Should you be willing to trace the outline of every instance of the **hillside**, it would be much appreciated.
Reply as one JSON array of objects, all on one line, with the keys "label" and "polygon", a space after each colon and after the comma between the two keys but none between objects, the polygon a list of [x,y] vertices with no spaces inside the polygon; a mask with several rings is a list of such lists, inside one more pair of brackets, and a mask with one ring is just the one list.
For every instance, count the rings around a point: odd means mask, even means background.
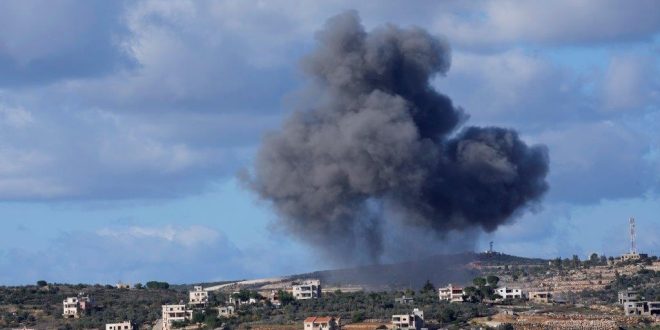
[{"label": "hillside", "polygon": [[318,278],[327,286],[337,286],[356,285],[375,290],[386,289],[420,288],[428,280],[439,285],[446,283],[464,284],[469,282],[480,273],[481,266],[546,264],[548,260],[533,258],[526,258],[497,253],[479,253],[468,252],[463,253],[444,255],[438,255],[407,262],[388,264],[363,266],[345,269],[319,271],[291,276],[293,279],[304,278]]}]

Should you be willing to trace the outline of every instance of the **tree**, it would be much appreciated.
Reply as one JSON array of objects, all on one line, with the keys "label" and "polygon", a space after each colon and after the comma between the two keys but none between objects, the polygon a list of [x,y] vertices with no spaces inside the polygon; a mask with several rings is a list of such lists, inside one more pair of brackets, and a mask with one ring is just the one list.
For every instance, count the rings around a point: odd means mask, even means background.
[{"label": "tree", "polygon": [[365,314],[363,311],[353,312],[351,319],[352,323],[357,323],[363,321],[365,318]]},{"label": "tree", "polygon": [[486,285],[487,281],[482,277],[477,277],[473,279],[473,284],[477,287],[482,287]]},{"label": "tree", "polygon": [[488,275],[486,278],[487,284],[492,287],[495,288],[496,288],[499,282],[500,278],[494,275]]},{"label": "tree", "polygon": [[193,315],[192,319],[193,323],[203,323],[205,320],[205,314],[201,312],[195,312]]},{"label": "tree", "polygon": [[44,280],[41,280],[37,281],[37,286],[42,287],[44,287],[48,285],[48,283]]},{"label": "tree", "polygon": [[432,284],[428,279],[422,288],[421,291],[423,293],[431,292],[435,292],[436,289],[435,288],[433,284]]},{"label": "tree", "polygon": [[559,257],[557,257],[557,258],[553,260],[553,265],[556,267],[561,269],[562,267],[562,259]]},{"label": "tree", "polygon": [[481,301],[482,298],[479,291],[476,287],[472,286],[466,286],[463,291],[466,299],[466,300],[472,302],[477,302]]},{"label": "tree", "polygon": [[442,323],[448,323],[452,322],[456,320],[456,314],[454,310],[450,308],[445,308],[441,310],[439,321]]},{"label": "tree", "polygon": [[579,267],[581,262],[578,256],[577,255],[573,255],[572,258],[572,263],[573,267],[577,268]]},{"label": "tree", "polygon": [[293,295],[293,294],[283,290],[279,290],[278,292],[278,296],[280,301],[283,307],[284,306],[288,305],[296,300]]},{"label": "tree", "polygon": [[154,281],[150,281],[146,283],[147,288],[152,289],[168,289],[169,287],[169,283],[165,282]]}]

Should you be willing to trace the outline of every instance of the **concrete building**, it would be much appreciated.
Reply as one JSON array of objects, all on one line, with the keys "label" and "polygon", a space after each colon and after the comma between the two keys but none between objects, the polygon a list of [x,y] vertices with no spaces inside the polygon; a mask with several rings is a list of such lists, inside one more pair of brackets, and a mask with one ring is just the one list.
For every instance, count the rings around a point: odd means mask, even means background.
[{"label": "concrete building", "polygon": [[639,293],[629,288],[629,289],[621,291],[618,292],[618,303],[622,305],[623,305],[628,302],[635,302],[639,301]]},{"label": "concrete building", "polygon": [[319,298],[321,295],[321,285],[320,280],[306,280],[299,283],[293,285],[292,288],[294,298],[298,300],[315,299]]},{"label": "concrete building", "polygon": [[450,284],[448,286],[438,289],[439,293],[439,298],[441,301],[458,302],[464,302],[464,296],[463,298],[464,293],[462,287],[452,286],[454,285]]},{"label": "concrete building", "polygon": [[621,255],[620,260],[621,261],[628,261],[632,260],[637,261],[648,258],[648,254],[643,253],[631,252],[632,253],[628,253]]},{"label": "concrete building", "polygon": [[629,302],[624,302],[624,309],[625,315],[630,316],[634,315],[643,316],[660,316],[660,301],[633,301]]},{"label": "concrete building", "polygon": [[400,304],[413,304],[414,302],[414,298],[412,297],[408,297],[404,295],[405,296],[403,296],[399,298],[395,298],[395,303]]},{"label": "concrete building", "polygon": [[500,287],[502,288],[496,288],[495,293],[499,295],[504,299],[521,299],[523,296],[522,290],[518,288],[514,288]]},{"label": "concrete building", "polygon": [[93,300],[89,296],[85,296],[84,293],[79,293],[78,297],[67,297],[63,302],[63,318],[79,318],[83,314],[87,312],[93,308]]},{"label": "concrete building", "polygon": [[332,317],[319,317],[314,316],[304,319],[304,330],[336,330],[340,329],[340,319]]},{"label": "concrete building", "polygon": [[189,305],[194,308],[203,308],[207,306],[208,302],[209,296],[207,291],[203,290],[202,286],[194,286],[193,291],[189,291]]},{"label": "concrete building", "polygon": [[78,297],[67,297],[63,302],[63,314],[64,318],[77,318],[80,316],[79,311],[79,301]]},{"label": "concrete building", "polygon": [[105,327],[106,330],[134,330],[134,327],[130,321],[126,321],[124,322],[118,323],[114,323],[106,324]]},{"label": "concrete building", "polygon": [[550,303],[552,298],[552,293],[548,291],[530,291],[528,294],[528,299],[533,302],[540,303]]},{"label": "concrete building", "polygon": [[184,304],[177,304],[173,305],[162,305],[162,330],[168,330],[172,329],[171,324],[174,322],[181,322],[192,319],[192,310],[188,310]]},{"label": "concrete building", "polygon": [[421,330],[424,326],[424,315],[422,310],[415,308],[411,314],[392,315],[391,321],[391,325],[393,330]]},{"label": "concrete building", "polygon": [[130,289],[131,285],[127,283],[118,282],[115,286],[117,289]]},{"label": "concrete building", "polygon": [[224,317],[231,317],[235,316],[235,307],[231,305],[227,306],[219,307],[218,310],[218,315]]}]

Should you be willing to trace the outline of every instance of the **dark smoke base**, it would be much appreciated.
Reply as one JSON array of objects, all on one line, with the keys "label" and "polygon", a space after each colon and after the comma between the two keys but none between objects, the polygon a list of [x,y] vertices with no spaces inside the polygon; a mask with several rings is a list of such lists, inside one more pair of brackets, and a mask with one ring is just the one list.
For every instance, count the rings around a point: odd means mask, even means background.
[{"label": "dark smoke base", "polygon": [[467,117],[448,97],[437,92],[429,83],[433,76],[446,73],[450,65],[450,49],[447,43],[416,27],[403,29],[393,25],[387,25],[366,33],[356,12],[350,11],[329,19],[317,36],[318,48],[303,60],[302,67],[311,80],[308,96],[302,95],[300,100],[312,99],[291,115],[281,130],[266,137],[258,153],[254,175],[247,179],[249,185],[260,197],[273,203],[287,229],[303,240],[338,258],[377,261],[385,249],[406,248],[384,240],[391,233],[385,233],[389,210],[394,210],[404,226],[410,225],[433,232],[440,238],[450,231],[477,228],[490,232],[539,200],[547,189],[548,156],[546,146],[527,146],[514,130],[495,127],[467,127],[453,137],[454,132]]}]

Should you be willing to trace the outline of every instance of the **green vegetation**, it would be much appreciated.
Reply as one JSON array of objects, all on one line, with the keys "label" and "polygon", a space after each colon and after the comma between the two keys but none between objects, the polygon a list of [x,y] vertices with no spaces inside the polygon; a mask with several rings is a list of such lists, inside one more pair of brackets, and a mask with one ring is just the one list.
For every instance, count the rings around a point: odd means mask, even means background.
[{"label": "green vegetation", "polygon": [[631,288],[639,292],[641,297],[647,300],[651,300],[655,301],[660,300],[660,272],[646,269],[642,269],[637,273],[631,276],[621,275],[617,275],[615,280],[610,284],[606,286],[604,290],[597,291],[589,290],[584,291],[579,294],[579,298],[609,303],[616,303],[618,291],[625,290]]},{"label": "green vegetation", "polygon": [[[280,308],[265,304],[240,306],[237,310],[237,316],[233,318],[217,318],[208,313],[202,323],[224,324],[230,328],[234,328],[241,324],[285,324],[298,323],[310,315],[333,315],[352,322],[358,322],[368,319],[381,319],[388,323],[391,315],[410,313],[414,307],[424,310],[426,321],[430,323],[464,325],[469,319],[480,316],[487,316],[493,314],[487,306],[473,303],[453,304],[445,302],[439,302],[436,291],[423,290],[418,292],[408,291],[387,292],[325,293],[322,299],[302,300],[291,300]],[[415,305],[403,305],[394,303],[394,298],[404,295],[414,296]]]},{"label": "green vegetation", "polygon": [[[49,284],[45,286],[0,287],[0,328],[8,328],[38,325],[43,328],[54,329],[79,329],[102,328],[107,323],[127,320],[131,320],[139,324],[149,324],[160,318],[161,304],[176,303],[187,298],[187,292],[168,289],[119,290],[112,286],[94,285],[71,285]],[[83,317],[78,319],[62,319],[62,301],[67,297],[76,296],[79,292],[83,292],[94,300],[96,307]]]},{"label": "green vegetation", "polygon": [[154,281],[150,281],[146,283],[146,287],[149,289],[167,289],[170,287],[169,283],[165,282]]}]

